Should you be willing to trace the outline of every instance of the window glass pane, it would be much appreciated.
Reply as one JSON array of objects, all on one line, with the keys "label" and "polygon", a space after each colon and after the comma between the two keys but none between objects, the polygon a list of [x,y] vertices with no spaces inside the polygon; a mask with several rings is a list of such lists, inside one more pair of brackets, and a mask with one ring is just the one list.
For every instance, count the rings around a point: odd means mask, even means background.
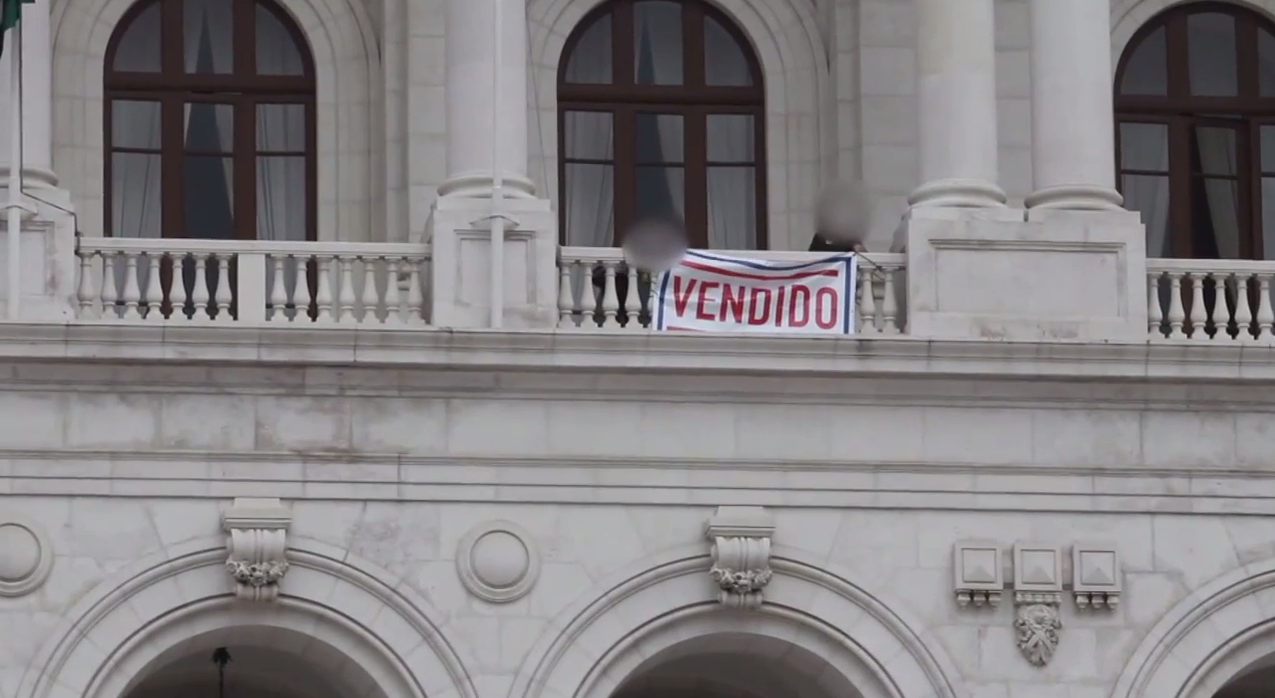
[{"label": "window glass pane", "polygon": [[1268,260],[1275,260],[1275,178],[1265,177],[1261,181],[1262,237],[1263,250],[1262,258]]},{"label": "window glass pane", "polygon": [[161,146],[160,134],[161,116],[160,103],[151,101],[111,100],[111,139],[110,146],[116,148],[130,148],[158,150]]},{"label": "window glass pane", "polygon": [[111,167],[111,235],[117,237],[162,238],[161,217],[162,186],[160,154],[112,153],[110,157]]},{"label": "window glass pane", "polygon": [[188,237],[204,239],[231,239],[235,238],[233,208],[233,161],[231,157],[186,155],[183,159],[183,195],[185,232]]},{"label": "window glass pane", "polygon": [[633,8],[634,19],[635,83],[641,85],[679,85],[683,83],[683,48],[682,7],[680,3],[663,0],[650,0],[635,4]]},{"label": "window glass pane", "polygon": [[1173,257],[1169,232],[1169,178],[1165,176],[1137,175],[1122,175],[1121,180],[1121,192],[1124,197],[1124,205],[1128,210],[1140,212],[1142,221],[1146,227],[1147,253],[1148,257]]},{"label": "window glass pane", "polygon": [[614,170],[612,165],[567,163],[565,167],[565,176],[563,196],[566,229],[565,236],[568,245],[591,246],[611,246],[614,242]]},{"label": "window glass pane", "polygon": [[681,115],[640,113],[636,115],[635,136],[635,162],[640,163],[679,163],[683,161],[683,123]]},{"label": "window glass pane", "polygon": [[306,150],[306,107],[302,104],[258,104],[256,110],[256,149],[260,152],[293,153],[305,154]]},{"label": "window glass pane", "polygon": [[1265,125],[1260,127],[1260,156],[1261,162],[1260,167],[1263,173],[1268,173],[1275,174],[1275,125]]},{"label": "window glass pane", "polygon": [[705,73],[706,84],[712,86],[747,86],[751,84],[751,75],[748,62],[742,48],[732,35],[719,23],[711,17],[704,17]]},{"label": "window glass pane", "polygon": [[611,16],[607,14],[600,17],[582,34],[573,48],[565,71],[564,78],[567,83],[588,84],[609,84],[613,82],[612,56],[613,57]]},{"label": "window glass pane", "polygon": [[1141,170],[1159,172],[1168,172],[1167,124],[1121,122],[1119,126],[1120,150],[1120,169],[1125,170]]},{"label": "window glass pane", "polygon": [[258,156],[256,160],[257,238],[263,240],[303,241],[307,239],[308,193],[306,183],[306,160],[304,156]]},{"label": "window glass pane", "polygon": [[1143,38],[1125,63],[1119,91],[1124,94],[1135,95],[1167,95],[1168,78],[1167,62],[1166,30],[1162,25]]},{"label": "window glass pane", "polygon": [[256,32],[255,43],[257,73],[262,75],[299,76],[304,74],[304,65],[301,52],[292,33],[288,30],[276,14],[259,3],[255,9]]},{"label": "window glass pane", "polygon": [[754,167],[708,167],[707,191],[708,197],[708,240],[710,249],[747,250],[756,246],[756,192]]},{"label": "window glass pane", "polygon": [[160,3],[152,3],[134,18],[116,45],[113,66],[113,70],[127,72],[157,72],[161,70],[160,35]]},{"label": "window glass pane", "polygon": [[1233,176],[1237,174],[1236,141],[1236,132],[1231,128],[1202,126],[1193,128],[1193,171],[1209,175],[1224,175]]},{"label": "window glass pane", "polygon": [[684,215],[685,189],[684,184],[684,172],[681,167],[647,166],[635,167],[636,194],[635,199],[635,218],[639,220],[650,217],[670,218],[682,220]]},{"label": "window glass pane", "polygon": [[1234,17],[1225,13],[1207,12],[1189,15],[1187,19],[1189,80],[1191,94],[1199,96],[1236,96],[1238,92],[1238,79],[1236,29]]},{"label": "window glass pane", "polygon": [[754,161],[754,146],[753,115],[707,115],[707,159],[709,163],[750,163]]},{"label": "window glass pane", "polygon": [[1237,181],[1229,179],[1196,178],[1193,189],[1192,212],[1192,242],[1194,257],[1201,258],[1240,259],[1239,207]]},{"label": "window glass pane", "polygon": [[232,3],[225,0],[185,0],[182,8],[183,18],[183,62],[187,73],[216,74],[233,73],[233,42]]},{"label": "window glass pane", "polygon": [[613,137],[612,114],[607,112],[591,112],[569,111],[564,114],[563,131],[563,141],[564,157],[568,159],[613,160]]},{"label": "window glass pane", "polygon": [[1265,97],[1275,96],[1275,35],[1264,29],[1258,29],[1259,95]]},{"label": "window glass pane", "polygon": [[185,147],[188,151],[207,153],[233,153],[233,106],[228,104],[220,104],[204,102],[185,103],[184,114],[184,139]]}]

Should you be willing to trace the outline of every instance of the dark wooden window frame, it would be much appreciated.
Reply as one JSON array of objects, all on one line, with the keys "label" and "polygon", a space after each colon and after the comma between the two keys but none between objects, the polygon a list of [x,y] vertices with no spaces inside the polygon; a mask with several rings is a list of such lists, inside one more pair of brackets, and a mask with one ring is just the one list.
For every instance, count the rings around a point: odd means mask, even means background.
[{"label": "dark wooden window frame", "polygon": [[[755,247],[763,250],[767,244],[765,118],[764,84],[761,68],[751,43],[731,19],[702,0],[685,0],[682,4],[683,78],[681,85],[635,85],[633,6],[643,0],[611,0],[589,13],[577,26],[564,45],[558,77],[558,176],[560,201],[566,201],[566,168],[569,163],[613,165],[614,227],[617,237],[634,220],[636,189],[635,125],[637,113],[679,114],[683,119],[683,136],[686,226],[692,247],[707,248],[707,171],[712,162],[707,161],[707,116],[722,114],[751,114],[754,132]],[[606,14],[611,16],[612,82],[608,84],[576,84],[565,81],[568,63],[581,37]],[[708,86],[705,77],[704,17],[710,17],[730,34],[747,61],[751,78],[749,86]],[[613,161],[566,159],[565,114],[569,111],[612,113]],[[559,205],[560,240],[566,245],[566,206]]]},{"label": "dark wooden window frame", "polygon": [[[232,149],[234,238],[257,240],[256,156],[305,155],[307,201],[305,214],[307,240],[317,240],[317,148],[314,64],[307,40],[289,15],[270,0],[220,0],[232,4],[233,70],[224,74],[189,74],[184,69],[183,0],[145,0],[134,5],[121,20],[107,45],[105,69],[104,130],[105,235],[112,236],[112,159],[115,152],[143,152],[160,155],[161,189],[161,234],[165,237],[185,237],[183,170],[185,155],[200,156],[185,149],[183,119],[186,102],[209,102],[232,105],[233,113]],[[274,15],[291,36],[302,58],[302,76],[258,75],[256,67],[256,9],[259,5]],[[305,105],[305,152],[258,151],[256,141],[256,105],[288,103]],[[114,70],[117,46],[140,14],[156,4],[160,5],[160,46],[161,68],[159,72],[126,72]],[[134,100],[160,103],[160,150],[117,148],[112,141],[113,100]]]},{"label": "dark wooden window frame", "polygon": [[[1192,162],[1191,135],[1194,127],[1224,124],[1237,130],[1236,151],[1240,258],[1261,259],[1265,256],[1261,230],[1262,216],[1260,150],[1260,127],[1275,123],[1275,96],[1260,96],[1258,48],[1259,30],[1275,32],[1275,26],[1257,13],[1229,3],[1207,1],[1182,4],[1167,10],[1144,25],[1131,39],[1120,58],[1115,76],[1116,146],[1117,182],[1125,175],[1158,174],[1124,167],[1121,161],[1120,123],[1159,123],[1167,126],[1168,154],[1170,252],[1174,258],[1194,257],[1192,181],[1197,177]],[[1237,96],[1221,97],[1190,95],[1187,17],[1203,13],[1222,13],[1236,18]],[[1123,94],[1121,89],[1127,65],[1145,40],[1162,27],[1165,31],[1167,67],[1167,94],[1162,96]]]}]

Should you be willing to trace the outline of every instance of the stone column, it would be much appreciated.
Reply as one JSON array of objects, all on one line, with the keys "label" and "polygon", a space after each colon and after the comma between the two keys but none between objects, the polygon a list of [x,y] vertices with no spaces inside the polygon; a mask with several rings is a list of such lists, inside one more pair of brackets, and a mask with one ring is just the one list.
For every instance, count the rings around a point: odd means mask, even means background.
[{"label": "stone column", "polygon": [[1109,6],[1109,0],[1031,0],[1031,59],[1033,146],[1032,158],[1035,192],[1025,200],[1029,209],[1120,210],[1123,199],[1115,189],[1114,122]]},{"label": "stone column", "polygon": [[1007,197],[998,186],[998,141],[996,111],[994,21],[993,0],[917,0],[919,30],[917,64],[921,183],[908,200],[916,207],[1001,207]]},{"label": "stone column", "polygon": [[[52,63],[49,2],[38,2],[21,6],[22,15],[18,26],[21,33],[22,88],[23,173],[26,188],[57,187],[57,179],[52,170],[52,100],[51,79]],[[11,109],[9,99],[13,93],[11,61],[16,58],[18,52],[6,50],[0,58],[0,94],[4,102],[0,105],[0,189],[7,187],[8,168],[12,158],[10,152]],[[11,35],[5,46],[10,50],[14,43]]]},{"label": "stone column", "polygon": [[[496,139],[506,197],[528,198],[534,195],[534,186],[527,177],[527,33],[525,0],[446,0],[445,32],[447,143],[447,178],[439,188],[440,196],[485,197],[490,195],[492,179],[493,139]],[[501,7],[501,91],[499,109],[494,105],[495,29],[497,5]]]}]

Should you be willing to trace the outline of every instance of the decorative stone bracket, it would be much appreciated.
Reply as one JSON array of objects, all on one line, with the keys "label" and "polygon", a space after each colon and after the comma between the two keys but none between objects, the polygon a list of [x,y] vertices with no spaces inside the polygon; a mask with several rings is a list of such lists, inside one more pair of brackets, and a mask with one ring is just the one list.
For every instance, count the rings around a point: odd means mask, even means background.
[{"label": "decorative stone bracket", "polygon": [[1090,609],[1114,611],[1119,602],[1122,589],[1118,554],[1115,545],[1100,543],[1077,543],[1072,547],[1073,567],[1073,583],[1072,587],[1077,608],[1082,611]]},{"label": "decorative stone bracket", "polygon": [[978,608],[995,608],[1000,603],[1004,587],[1004,575],[1001,552],[999,544],[987,541],[961,541],[954,545],[954,588],[958,605],[963,608],[971,606]]},{"label": "decorative stone bracket", "polygon": [[1050,662],[1058,646],[1062,625],[1059,612],[1062,594],[1060,549],[1054,546],[1016,542],[1014,546],[1014,572],[1015,636],[1017,647],[1030,664],[1041,668]]},{"label": "decorative stone bracket", "polygon": [[223,528],[229,534],[227,545],[229,556],[225,565],[235,584],[236,595],[240,598],[257,601],[272,601],[277,597],[280,583],[289,567],[286,557],[286,534],[291,522],[291,514],[277,498],[236,498],[232,507],[223,513]]},{"label": "decorative stone bracket", "polygon": [[706,536],[712,543],[711,553],[712,561],[710,576],[720,589],[719,600],[725,606],[757,610],[763,602],[763,590],[770,582],[773,574],[769,564],[771,540],[774,530],[774,519],[763,507],[720,506],[706,525]]}]

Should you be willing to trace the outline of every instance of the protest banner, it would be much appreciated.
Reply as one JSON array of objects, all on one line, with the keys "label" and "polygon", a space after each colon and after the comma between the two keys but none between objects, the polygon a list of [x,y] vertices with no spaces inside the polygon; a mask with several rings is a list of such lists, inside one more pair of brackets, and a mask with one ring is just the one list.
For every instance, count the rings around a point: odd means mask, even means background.
[{"label": "protest banner", "polygon": [[656,329],[666,331],[690,331],[780,334],[853,334],[855,322],[856,259],[854,254],[841,254],[809,262],[799,263],[753,260],[692,251],[685,254],[680,262],[660,276],[654,305]]}]

